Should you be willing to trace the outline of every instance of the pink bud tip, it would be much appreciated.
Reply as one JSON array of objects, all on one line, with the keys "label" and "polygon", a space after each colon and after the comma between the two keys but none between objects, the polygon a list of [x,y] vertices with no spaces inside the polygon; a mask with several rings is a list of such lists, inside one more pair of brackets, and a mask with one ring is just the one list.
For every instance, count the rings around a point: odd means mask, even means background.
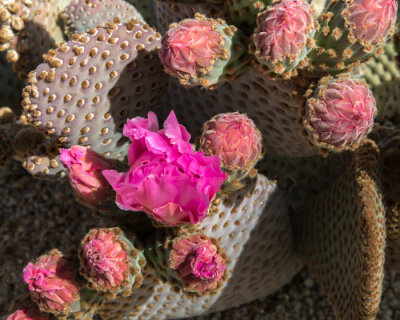
[{"label": "pink bud tip", "polygon": [[57,250],[52,250],[47,254],[40,256],[35,263],[30,263],[23,269],[23,281],[28,284],[32,299],[39,305],[40,309],[57,314],[60,313],[67,313],[72,303],[79,299],[79,287],[75,280],[75,273],[74,264]]},{"label": "pink bud tip", "polygon": [[82,199],[87,205],[96,206],[112,198],[113,194],[111,187],[101,173],[102,170],[109,169],[113,169],[112,162],[101,155],[85,147],[76,145],[68,149],[61,149],[60,159],[69,172],[69,179],[72,186],[80,199]]},{"label": "pink bud tip", "polygon": [[178,25],[170,29],[164,37],[162,41],[162,46],[160,52],[160,57],[168,73],[178,77],[195,77],[197,73],[208,69],[213,65],[215,61],[223,52],[222,37],[218,31],[216,31],[212,21],[205,19],[188,19],[183,21]]},{"label": "pink bud tip", "polygon": [[273,4],[265,11],[258,15],[258,25],[254,35],[254,40],[256,47],[256,56],[261,60],[271,60],[275,62],[281,61],[285,59],[292,61],[298,57],[306,45],[308,37],[314,32],[314,27],[312,11],[308,4],[304,1],[300,0],[283,0]]},{"label": "pink bud tip", "polygon": [[306,107],[306,113],[304,123],[310,138],[313,143],[319,146],[329,148],[350,148],[358,143],[372,129],[374,114],[376,111],[375,101],[371,92],[367,87],[359,82],[348,79],[341,79],[337,80],[333,80],[325,84],[320,85],[317,89],[315,97],[307,100]]},{"label": "pink bud tip", "polygon": [[23,300],[16,305],[14,309],[15,311],[11,314],[8,316],[6,320],[49,320],[49,316],[45,313],[41,313],[37,305],[28,299],[28,298]]},{"label": "pink bud tip", "polygon": [[233,170],[250,170],[261,157],[262,144],[261,142],[262,138],[260,133],[253,121],[243,114],[235,113],[219,114],[209,121],[205,123],[202,136],[200,142],[200,147],[206,154],[218,156],[222,163],[223,167]]},{"label": "pink bud tip", "polygon": [[394,26],[396,19],[398,5],[396,0],[351,0],[344,14],[346,18],[346,22],[350,29],[352,34],[356,39],[375,43],[379,41],[383,42]]},{"label": "pink bud tip", "polygon": [[194,235],[184,237],[180,237],[174,240],[169,262],[171,268],[175,270],[178,275],[185,285],[185,290],[201,294],[205,292],[214,290],[223,278],[226,267],[224,258],[218,253],[218,249],[216,245],[214,245],[210,239],[204,236]]},{"label": "pink bud tip", "polygon": [[83,241],[82,250],[82,256],[83,272],[86,278],[94,285],[97,290],[108,291],[118,288],[124,280],[128,280],[128,274],[129,264],[127,252],[123,248],[115,233],[107,230],[93,230],[87,235]]}]

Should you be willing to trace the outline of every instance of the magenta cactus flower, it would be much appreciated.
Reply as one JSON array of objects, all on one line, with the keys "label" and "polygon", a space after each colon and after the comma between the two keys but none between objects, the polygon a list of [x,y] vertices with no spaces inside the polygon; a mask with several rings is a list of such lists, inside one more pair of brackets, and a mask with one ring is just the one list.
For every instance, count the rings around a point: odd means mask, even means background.
[{"label": "magenta cactus flower", "polygon": [[175,27],[169,29],[162,41],[162,46],[160,51],[160,55],[167,72],[174,75],[178,75],[183,77],[188,76],[195,76],[199,70],[205,69],[209,69],[213,64],[219,55],[223,53],[222,37],[219,32],[215,30],[215,25],[209,20],[205,20],[187,19]]},{"label": "magenta cactus flower", "polygon": [[53,250],[46,254],[40,256],[35,263],[30,263],[23,269],[23,279],[29,288],[32,300],[38,304],[40,310],[58,315],[61,314],[67,314],[70,310],[72,305],[79,300],[79,287],[75,279],[76,275],[75,271],[75,267],[72,261],[63,255],[57,250]]},{"label": "magenta cactus flower", "polygon": [[262,156],[262,137],[260,132],[256,127],[253,121],[244,114],[240,114],[236,112],[217,115],[204,124],[203,131],[200,141],[200,149],[208,155],[214,155],[219,157],[222,163],[223,169],[234,170],[250,170]]},{"label": "magenta cactus flower", "polygon": [[122,282],[128,280],[129,266],[128,255],[126,251],[123,247],[121,241],[117,239],[115,232],[104,230],[96,230],[96,232],[92,232],[84,239],[81,251],[82,272],[87,279],[93,284],[94,284],[97,290],[106,291],[110,291],[121,286]]},{"label": "magenta cactus flower", "polygon": [[201,294],[211,291],[217,288],[218,284],[223,278],[226,268],[226,264],[224,259],[218,252],[217,246],[207,237],[194,234],[192,235],[179,237],[174,240],[169,260],[170,267],[174,270],[185,286],[185,291],[194,292]]},{"label": "magenta cactus flower", "polygon": [[347,9],[343,14],[345,16],[346,22],[352,35],[355,39],[369,42],[376,43],[385,39],[393,28],[396,21],[396,18],[398,5],[396,0],[379,0],[375,1],[365,0],[354,0],[349,2]]},{"label": "magenta cactus flower", "polygon": [[265,11],[259,14],[257,20],[257,27],[253,36],[253,39],[256,49],[254,53],[257,59],[261,64],[265,64],[277,73],[283,73],[291,70],[296,67],[301,60],[311,51],[312,38],[315,32],[313,16],[313,12],[308,3],[302,0],[283,0],[273,4]]},{"label": "magenta cactus flower", "polygon": [[178,124],[175,114],[171,112],[164,124],[164,129],[158,131],[157,116],[150,111],[147,119],[138,117],[129,121],[124,130],[124,134],[132,140],[128,155],[128,160],[131,167],[127,173],[119,173],[115,170],[104,170],[103,174],[116,192],[116,202],[122,210],[143,211],[160,223],[169,226],[176,226],[188,224],[194,224],[203,220],[207,215],[209,204],[221,186],[226,177],[220,168],[220,160],[215,156],[207,157],[201,152],[195,152],[189,142],[190,136],[184,128]]},{"label": "magenta cactus flower", "polygon": [[111,187],[101,173],[102,170],[115,168],[112,162],[99,154],[85,147],[76,145],[68,149],[61,149],[60,159],[69,172],[69,180],[77,195],[85,204],[95,207],[103,203],[108,200],[113,198],[114,194]]},{"label": "magenta cactus flower", "polygon": [[25,299],[19,302],[15,305],[13,313],[12,313],[8,316],[6,320],[49,320],[49,315],[44,313],[41,313],[37,305],[30,300],[29,298],[25,298]]},{"label": "magenta cactus flower", "polygon": [[309,140],[314,144],[321,147],[333,150],[350,149],[354,148],[372,129],[374,115],[377,111],[375,101],[372,93],[365,84],[349,79],[335,79],[320,85],[316,90],[314,97],[308,99],[306,106],[306,112],[303,121],[305,127],[308,133]]}]

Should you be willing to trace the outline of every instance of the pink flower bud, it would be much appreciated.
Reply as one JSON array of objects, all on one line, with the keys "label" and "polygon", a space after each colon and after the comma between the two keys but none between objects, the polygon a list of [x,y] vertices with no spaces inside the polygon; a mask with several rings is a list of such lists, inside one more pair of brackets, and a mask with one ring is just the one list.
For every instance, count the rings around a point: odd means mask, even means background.
[{"label": "pink flower bud", "polygon": [[226,267],[224,258],[218,253],[218,249],[216,245],[214,245],[210,239],[204,236],[196,235],[188,235],[190,236],[180,237],[174,240],[172,249],[169,260],[170,266],[184,283],[186,291],[195,292],[200,294],[214,290],[223,278]]},{"label": "pink flower bud", "polygon": [[316,89],[316,93],[314,97],[309,99],[306,104],[306,114],[304,120],[304,125],[308,132],[310,141],[318,146],[330,149],[335,149],[350,148],[357,144],[371,131],[373,124],[373,118],[376,111],[375,101],[371,92],[367,87],[359,82],[348,79],[337,79],[321,85]]},{"label": "pink flower bud", "polygon": [[374,43],[378,42],[380,40],[384,40],[392,29],[396,21],[397,9],[398,5],[396,0],[355,0],[349,1],[349,5],[343,14],[346,18],[346,22],[349,26],[352,35],[358,40],[362,40]]},{"label": "pink flower bud", "polygon": [[232,170],[250,170],[261,157],[262,146],[261,142],[262,138],[261,134],[255,125],[253,121],[243,114],[235,113],[219,114],[209,121],[205,123],[200,142],[200,149],[204,151],[206,155],[213,155],[218,156],[222,163],[222,167]]},{"label": "pink flower bud", "polygon": [[128,281],[128,273],[129,266],[128,255],[126,251],[123,247],[120,240],[118,240],[114,232],[105,230],[92,230],[83,241],[82,246],[81,258],[82,266],[82,272],[85,276],[94,286],[96,290],[105,291],[112,291],[120,287],[121,283],[124,281]]},{"label": "pink flower bud", "polygon": [[215,30],[215,28],[210,20],[205,20],[188,19],[183,21],[178,25],[170,29],[164,37],[162,41],[162,46],[160,52],[160,57],[168,73],[178,77],[194,77],[199,71],[209,69],[223,50],[222,37],[219,32]]},{"label": "pink flower bud", "polygon": [[99,154],[87,148],[77,145],[67,149],[61,149],[60,159],[69,172],[69,179],[72,186],[80,199],[87,204],[94,207],[105,202],[113,197],[113,193],[111,187],[101,173],[102,170],[114,168],[112,162]]},{"label": "pink flower bud", "polygon": [[30,300],[31,299],[26,298],[18,303],[17,304],[14,309],[15,311],[7,317],[7,320],[48,320],[49,316],[45,313],[41,313],[37,305]]},{"label": "pink flower bud", "polygon": [[23,269],[23,280],[29,287],[31,298],[37,303],[41,310],[56,314],[63,313],[68,313],[72,304],[79,299],[79,287],[75,280],[75,270],[73,262],[63,255],[57,250],[52,250],[47,254],[40,256],[35,263],[30,263]]},{"label": "pink flower bud", "polygon": [[131,167],[128,172],[121,174],[113,170],[104,170],[103,174],[116,192],[116,202],[122,210],[144,211],[151,217],[162,224],[170,226],[176,226],[196,223],[203,220],[207,215],[209,205],[225,179],[226,175],[220,170],[220,160],[214,156],[207,157],[201,152],[195,152],[189,142],[190,136],[184,128],[178,124],[175,114],[171,112],[164,124],[164,129],[158,130],[156,114],[149,112],[148,119],[138,118],[130,120],[124,129],[124,134],[132,140],[128,155],[128,160]]},{"label": "pink flower bud", "polygon": [[292,69],[308,53],[310,48],[307,48],[307,40],[312,37],[315,31],[312,11],[308,4],[302,0],[282,0],[273,4],[265,11],[259,14],[257,19],[258,25],[253,37],[256,48],[255,54],[260,63],[269,63],[276,64],[279,62],[292,66],[281,70]]}]

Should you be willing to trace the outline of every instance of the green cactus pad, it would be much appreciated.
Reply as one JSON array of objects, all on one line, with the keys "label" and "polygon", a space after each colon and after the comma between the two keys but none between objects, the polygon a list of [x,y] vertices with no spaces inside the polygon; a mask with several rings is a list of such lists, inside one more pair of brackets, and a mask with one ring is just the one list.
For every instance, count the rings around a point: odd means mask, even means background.
[{"label": "green cactus pad", "polygon": [[338,180],[312,200],[305,209],[297,212],[294,217],[295,238],[309,270],[316,278],[333,307],[337,317],[341,319],[374,319],[378,311],[382,290],[384,256],[386,232],[385,223],[385,213],[382,201],[382,191],[380,185],[380,173],[378,147],[370,140],[366,140],[354,154],[353,162]]},{"label": "green cactus pad", "polygon": [[398,102],[400,99],[400,73],[396,65],[396,54],[394,47],[393,39],[390,39],[384,47],[384,53],[376,57],[372,56],[367,63],[361,65],[360,69],[361,73],[361,77],[369,86],[374,95],[377,104],[378,112],[375,121],[382,123],[386,121],[391,121],[394,123],[400,123],[400,106]]},{"label": "green cactus pad", "polygon": [[145,23],[145,22],[140,13],[130,4],[122,0],[72,0],[70,4],[65,9],[61,16],[64,20],[69,38],[75,33],[83,33],[100,25],[104,25],[108,22],[113,22],[116,16],[122,22],[127,22],[132,19],[135,19],[141,22]]},{"label": "green cactus pad", "polygon": [[67,147],[74,145],[90,146],[93,150],[108,157],[123,159],[127,152],[128,146],[127,139],[123,137],[122,130],[127,118],[146,114],[148,110],[157,108],[160,96],[164,91],[165,85],[160,63],[154,51],[158,48],[161,36],[148,26],[134,20],[127,23],[109,23],[106,28],[92,29],[89,34],[77,35],[75,39],[48,53],[46,57],[47,62],[41,65],[29,75],[28,84],[23,93],[24,112],[21,119],[35,126],[57,140],[60,146]]}]

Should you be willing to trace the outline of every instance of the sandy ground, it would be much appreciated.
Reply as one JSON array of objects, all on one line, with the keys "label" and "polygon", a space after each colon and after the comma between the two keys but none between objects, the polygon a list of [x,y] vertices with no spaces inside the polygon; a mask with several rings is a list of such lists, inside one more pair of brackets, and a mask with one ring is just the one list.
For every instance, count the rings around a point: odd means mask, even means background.
[{"label": "sandy ground", "polygon": [[[12,162],[0,172],[0,318],[5,320],[11,301],[26,290],[21,278],[21,272],[23,268],[30,260],[51,249],[56,247],[65,252],[72,246],[76,246],[84,234],[92,227],[101,226],[103,222],[91,216],[89,210],[76,203],[67,182],[51,182],[35,180],[17,163]],[[195,318],[199,320],[235,319],[268,320],[292,320],[335,319],[334,314],[326,299],[322,294],[314,281],[304,269],[287,285],[274,294],[267,297],[262,301],[255,301],[232,310]],[[378,319],[400,319],[400,275],[388,272],[385,277],[383,301]]]}]

